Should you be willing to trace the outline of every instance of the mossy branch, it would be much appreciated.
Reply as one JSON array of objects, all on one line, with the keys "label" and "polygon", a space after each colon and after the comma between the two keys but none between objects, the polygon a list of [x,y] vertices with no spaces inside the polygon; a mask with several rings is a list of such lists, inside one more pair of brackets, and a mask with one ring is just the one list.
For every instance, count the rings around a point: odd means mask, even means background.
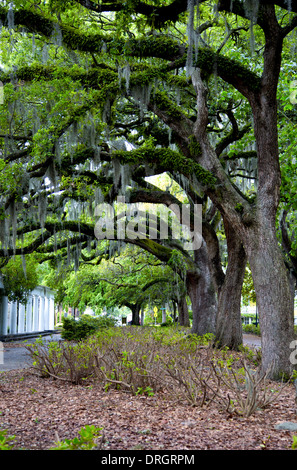
[{"label": "mossy branch", "polygon": [[[97,89],[101,89],[102,87],[111,83],[111,82],[118,81],[118,72],[99,64],[97,68],[91,68],[86,71],[81,68],[73,67],[65,67],[32,63],[34,64],[20,66],[17,70],[17,75],[18,79],[27,82],[42,80],[46,80],[49,81],[68,77],[86,87]],[[0,75],[0,79],[3,84],[11,82],[11,72],[6,73],[2,72]]]},{"label": "mossy branch", "polygon": [[[64,45],[70,49],[93,53],[101,53],[104,44],[107,52],[111,52],[116,55],[125,55],[129,57],[139,57],[146,58],[150,57],[163,59],[168,62],[183,58],[184,65],[186,62],[186,46],[171,38],[166,35],[154,36],[149,36],[141,38],[130,38],[127,40],[106,35],[75,30],[69,26],[59,23]],[[256,74],[238,62],[215,52],[208,48],[199,48],[196,65],[202,69],[207,73],[214,73],[214,71],[224,80],[236,87],[244,96],[248,96],[248,92],[258,92],[261,85],[261,80]],[[48,38],[53,34],[58,22],[41,14],[24,9],[20,9],[14,12],[14,21],[16,25],[25,26],[29,31],[41,34]],[[7,24],[7,8],[0,6],[0,19],[4,25]]]},{"label": "mossy branch", "polygon": [[153,149],[145,147],[130,151],[115,151],[112,155],[113,158],[117,159],[124,164],[137,164],[147,162],[152,165],[156,165],[161,171],[178,171],[190,180],[195,176],[204,188],[214,188],[216,181],[216,177],[197,163],[187,158],[178,152],[167,148]]},{"label": "mossy branch", "polygon": [[[157,6],[140,1],[134,2],[133,7],[133,13],[142,15],[147,18],[147,23],[157,29],[161,29],[165,27],[170,23],[175,23],[179,18],[180,14],[184,13],[187,9],[187,3],[183,0],[173,0],[170,4]],[[108,12],[113,11],[117,12],[125,10],[127,8],[128,2],[122,3],[115,1],[100,2],[100,5],[90,0],[76,0],[79,4],[92,11],[99,13],[106,11]],[[200,0],[201,3],[206,0]]]}]

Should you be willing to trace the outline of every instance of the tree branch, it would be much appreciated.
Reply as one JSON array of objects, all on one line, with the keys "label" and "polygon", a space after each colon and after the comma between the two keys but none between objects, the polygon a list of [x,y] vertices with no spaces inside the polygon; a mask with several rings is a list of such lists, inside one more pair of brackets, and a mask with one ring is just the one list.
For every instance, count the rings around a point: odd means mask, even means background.
[{"label": "tree branch", "polygon": [[[144,15],[155,28],[160,29],[164,27],[169,22],[177,22],[180,14],[187,11],[187,0],[174,0],[171,4],[162,6],[156,6],[140,1],[136,2],[133,6],[133,13]],[[126,11],[122,4],[116,1],[112,2],[101,2],[99,5],[89,0],[75,0],[80,4],[86,8],[97,13],[115,11]],[[206,0],[200,0],[201,3]]]}]

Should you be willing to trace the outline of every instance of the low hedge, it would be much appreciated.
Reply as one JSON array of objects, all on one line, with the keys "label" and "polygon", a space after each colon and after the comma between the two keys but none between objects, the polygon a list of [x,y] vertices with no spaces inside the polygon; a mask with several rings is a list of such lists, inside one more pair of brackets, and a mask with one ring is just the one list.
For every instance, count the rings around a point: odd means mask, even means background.
[{"label": "low hedge", "polygon": [[95,333],[98,329],[105,328],[115,326],[116,321],[114,318],[106,316],[97,317],[93,317],[89,315],[84,315],[77,320],[72,317],[64,317],[62,321],[62,330],[61,335],[63,339],[70,341],[79,341]]},{"label": "low hedge", "polygon": [[244,333],[249,333],[254,334],[260,336],[260,328],[258,323],[257,327],[255,324],[249,324],[247,325],[243,325],[242,328]]}]

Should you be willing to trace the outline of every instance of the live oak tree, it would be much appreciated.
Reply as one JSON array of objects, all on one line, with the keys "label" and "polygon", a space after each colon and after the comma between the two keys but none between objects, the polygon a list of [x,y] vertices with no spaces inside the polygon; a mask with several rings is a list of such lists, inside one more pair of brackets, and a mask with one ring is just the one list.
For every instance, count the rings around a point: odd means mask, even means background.
[{"label": "live oak tree", "polygon": [[[105,308],[110,308],[127,306],[132,312],[132,325],[140,325],[140,312],[146,307],[153,308],[153,306],[163,307],[173,301],[182,305],[186,294],[185,287],[169,266],[161,262],[151,254],[136,247],[126,246],[122,253],[115,253],[107,258],[101,259],[96,256],[92,257],[87,261],[81,263],[80,267],[76,273],[70,272],[64,281],[65,300],[71,305],[83,311],[87,305],[96,311]],[[189,326],[189,317],[180,316],[179,321],[180,326]],[[51,279],[55,278],[54,272]]]},{"label": "live oak tree", "polygon": [[[197,313],[195,318],[199,323],[198,307],[210,319],[217,306],[205,300],[217,297],[210,292],[217,291],[218,307],[217,323],[218,339],[224,343],[231,341],[218,336],[231,333],[227,329],[230,309],[238,314],[238,293],[235,297],[237,305],[228,307],[233,292],[240,289],[247,259],[251,268],[258,305],[262,338],[262,370],[267,371],[272,365],[271,376],[276,378],[291,372],[290,345],[293,335],[293,295],[282,253],[276,235],[276,217],[279,204],[281,179],[278,144],[277,93],[284,41],[297,25],[297,5],[295,1],[198,1],[174,0],[170,2],[86,2],[82,0],[65,3],[54,1],[38,5],[17,1],[15,8],[1,6],[0,19],[7,28],[2,44],[11,52],[3,57],[7,70],[1,74],[6,102],[2,116],[1,231],[2,257],[36,251],[43,254],[54,249],[66,249],[68,254],[79,253],[94,241],[94,224],[86,210],[89,202],[112,201],[128,186],[146,190],[143,177],[167,171],[181,185],[192,203],[212,204],[222,217],[228,243],[229,264],[225,276],[216,271],[215,240],[205,222],[202,247],[183,259],[179,270],[185,263],[188,291]],[[230,165],[232,161],[240,162],[249,159],[256,166],[257,184],[252,195],[242,189]],[[150,240],[138,240],[138,244],[165,261],[172,259],[172,247]],[[247,135],[253,135],[256,147],[249,149]],[[252,60],[247,52],[247,43],[251,43]],[[22,59],[26,54],[31,60],[23,66]],[[24,242],[14,243],[17,236],[23,236]],[[15,49],[21,43],[25,54]],[[33,48],[28,56],[29,38]]]}]

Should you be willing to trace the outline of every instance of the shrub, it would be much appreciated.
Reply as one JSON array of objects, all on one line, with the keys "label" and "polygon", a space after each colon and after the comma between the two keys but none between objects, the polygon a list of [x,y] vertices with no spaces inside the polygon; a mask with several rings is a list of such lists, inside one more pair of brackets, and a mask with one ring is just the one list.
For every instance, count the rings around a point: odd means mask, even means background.
[{"label": "shrub", "polygon": [[243,328],[243,332],[258,335],[260,336],[260,328],[259,323],[257,326],[253,324],[249,324],[247,325],[243,325],[242,330]]},{"label": "shrub", "polygon": [[161,327],[164,327],[171,326],[173,322],[172,320],[166,320],[166,322],[161,323]]},{"label": "shrub", "polygon": [[93,317],[89,315],[84,315],[78,320],[73,319],[75,318],[69,317],[64,317],[62,321],[62,331],[61,335],[63,339],[70,341],[79,341],[86,338],[94,333],[101,328],[106,328],[111,327],[115,325],[115,319],[111,317],[104,316],[98,317]]},{"label": "shrub", "polygon": [[58,379],[65,380],[75,384],[79,384],[85,379],[93,374],[94,355],[97,350],[97,345],[90,340],[75,342],[51,341],[47,343],[41,338],[35,341],[35,343],[26,345],[26,348],[29,352],[33,360],[32,366],[39,372],[42,377],[51,377]]},{"label": "shrub", "polygon": [[72,439],[67,439],[61,442],[58,436],[57,442],[55,443],[55,447],[53,447],[49,450],[97,450],[101,448],[102,443],[103,439],[103,435],[101,432],[103,428],[96,427],[93,425],[88,425],[84,427],[78,432],[79,436]]},{"label": "shrub", "polygon": [[42,339],[27,347],[34,359],[33,367],[46,377],[51,377],[77,384],[82,383],[88,378],[98,381],[106,391],[112,388],[129,392],[135,395],[143,394],[151,396],[160,391],[175,402],[186,402],[192,406],[208,407],[212,402],[229,413],[249,416],[258,408],[264,408],[269,405],[276,399],[278,394],[269,392],[266,377],[254,369],[256,360],[252,350],[245,348],[239,352],[230,351],[226,348],[220,349],[215,348],[213,335],[200,336],[188,334],[187,330],[174,327],[166,327],[157,329],[153,327],[128,327],[100,329],[93,335],[80,342],[61,341],[42,345]]}]

